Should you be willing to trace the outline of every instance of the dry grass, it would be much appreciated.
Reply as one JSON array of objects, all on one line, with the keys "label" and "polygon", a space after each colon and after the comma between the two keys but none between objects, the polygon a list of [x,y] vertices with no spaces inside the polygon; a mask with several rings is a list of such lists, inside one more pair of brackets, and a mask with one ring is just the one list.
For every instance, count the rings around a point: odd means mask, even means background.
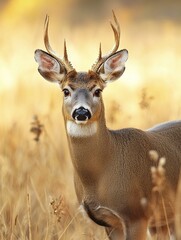
[{"label": "dry grass", "polygon": [[[0,62],[2,67],[0,75],[3,83],[14,82],[13,86],[0,89],[0,107],[1,111],[0,130],[0,240],[34,239],[55,240],[90,240],[107,239],[103,229],[88,221],[81,215],[74,191],[71,162],[68,150],[61,110],[61,97],[57,88],[43,81],[36,71],[37,66],[33,60],[33,49],[43,46],[42,39],[43,15],[40,22],[32,21],[31,26],[23,22],[19,28],[16,18],[16,33],[11,42],[11,32],[15,26],[8,17],[7,24],[12,23],[3,31],[1,49],[4,57],[0,57]],[[181,108],[180,85],[181,74],[178,70],[180,66],[180,26],[170,22],[133,22],[129,13],[125,14],[125,25],[122,31],[124,33],[122,47],[127,47],[130,52],[130,59],[127,64],[127,69],[122,80],[109,86],[104,93],[107,123],[110,128],[132,127],[145,128],[150,127],[155,123],[173,119],[179,119],[181,115]],[[97,56],[97,47],[100,40],[104,41],[104,49],[108,49],[112,40],[109,36],[110,32],[105,21],[96,26],[100,29],[94,40],[92,36],[96,29],[95,24],[91,23],[87,26],[83,26],[66,32],[71,53],[71,60],[79,69],[83,65],[83,70],[88,68]],[[181,207],[180,203],[181,191],[179,186],[177,206],[177,231],[178,239],[181,239],[180,226]],[[59,23],[54,18],[51,29],[60,29]],[[59,37],[54,42],[56,46],[60,45]],[[16,46],[22,46],[18,51]],[[118,16],[122,11],[117,10]],[[89,57],[84,61],[85,55]],[[83,35],[85,39],[79,38]],[[30,27],[34,32],[29,31]]]},{"label": "dry grass", "polygon": [[[171,239],[171,236],[173,232],[172,228],[173,227],[169,225],[169,217],[167,212],[167,208],[170,207],[173,214],[175,211],[174,201],[175,195],[169,183],[166,178],[166,174],[165,165],[166,161],[165,157],[159,157],[158,153],[156,151],[152,150],[149,152],[151,160],[157,165],[151,167],[151,173],[153,186],[152,191],[152,200],[151,205],[155,221],[157,222],[161,219],[161,215],[163,215],[166,223],[166,226],[161,228],[160,230],[158,226],[157,225],[155,229],[157,237],[161,240]],[[169,201],[169,205],[166,206],[166,199],[164,199],[164,195],[168,197]]]},{"label": "dry grass", "polygon": [[[48,98],[44,93],[47,89],[42,90],[41,96],[42,108],[45,111],[39,111],[38,116],[34,116],[35,112],[33,107],[29,108],[30,101],[35,102],[39,97],[35,89],[30,87],[22,86],[23,91],[19,97],[19,89],[13,89],[11,99],[25,98],[23,102],[18,104],[11,101],[9,96],[3,96],[10,106],[10,108],[4,108],[4,116],[9,115],[6,122],[2,121],[0,128],[1,141],[0,150],[0,175],[1,179],[0,184],[0,239],[4,240],[27,239],[31,240],[36,239],[44,239],[48,240],[53,239],[92,239],[107,239],[103,229],[86,220],[82,215],[78,207],[74,191],[71,160],[68,151],[63,122],[60,109],[60,97],[57,90],[53,89],[48,89]],[[131,125],[133,114],[129,112],[132,117],[127,117],[119,104],[118,97],[106,99],[107,107],[107,117],[109,126],[115,128],[119,125]],[[147,93],[143,93],[143,89],[137,90],[138,100],[135,104],[141,117],[154,111],[151,110],[154,99],[153,99],[148,87]],[[32,92],[36,93],[33,99],[26,94]],[[144,102],[144,108],[140,106],[140,102]],[[178,202],[178,213],[180,212],[180,205]],[[142,121],[140,116],[136,121]],[[122,119],[126,120],[127,124],[123,123]],[[180,215],[178,214],[177,218],[179,223]],[[11,113],[10,109],[14,110]],[[121,124],[118,119],[121,119]]]},{"label": "dry grass", "polygon": [[[34,117],[29,108],[25,114],[22,108],[16,107],[16,116],[8,110],[11,115],[12,119],[6,122],[2,121],[0,129],[1,140],[0,151],[0,230],[0,239],[4,240],[13,239],[81,239],[100,239],[100,236],[105,236],[104,231],[98,229],[95,235],[95,225],[86,221],[80,212],[76,199],[74,191],[72,172],[72,166],[67,147],[63,123],[60,111],[55,114],[55,109],[60,109],[59,104],[55,103],[56,99],[50,101],[50,107],[46,115],[42,113],[38,116]],[[16,100],[16,89],[13,93]],[[22,105],[28,105],[27,100]],[[46,99],[41,98],[42,101]]]}]

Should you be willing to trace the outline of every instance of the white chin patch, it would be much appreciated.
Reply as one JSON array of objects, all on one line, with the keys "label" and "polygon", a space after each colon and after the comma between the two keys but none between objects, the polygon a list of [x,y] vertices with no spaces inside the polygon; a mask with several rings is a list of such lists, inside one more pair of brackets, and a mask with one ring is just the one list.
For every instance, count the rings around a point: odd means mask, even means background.
[{"label": "white chin patch", "polygon": [[81,124],[85,125],[87,122],[87,120],[83,121],[77,120],[75,120],[76,124]]},{"label": "white chin patch", "polygon": [[87,121],[77,121],[75,122],[71,121],[67,121],[66,126],[68,135],[70,135],[72,137],[86,137],[93,136],[97,131],[97,122],[89,123],[91,124],[87,124],[86,125]]}]

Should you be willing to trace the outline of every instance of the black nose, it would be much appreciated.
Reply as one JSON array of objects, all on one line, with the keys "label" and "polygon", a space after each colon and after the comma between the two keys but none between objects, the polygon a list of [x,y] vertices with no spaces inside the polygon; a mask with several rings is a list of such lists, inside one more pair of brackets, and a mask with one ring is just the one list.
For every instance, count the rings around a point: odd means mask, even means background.
[{"label": "black nose", "polygon": [[74,110],[73,115],[72,113],[72,117],[76,120],[83,121],[85,121],[91,118],[91,114],[89,110],[84,108],[85,107],[81,107],[79,108]]}]

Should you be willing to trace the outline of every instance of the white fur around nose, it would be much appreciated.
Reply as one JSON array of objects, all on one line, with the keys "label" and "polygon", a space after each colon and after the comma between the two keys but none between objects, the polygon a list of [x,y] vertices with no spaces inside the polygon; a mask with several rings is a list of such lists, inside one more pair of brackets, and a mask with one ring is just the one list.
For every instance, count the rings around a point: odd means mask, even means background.
[{"label": "white fur around nose", "polygon": [[97,124],[96,122],[85,124],[78,124],[73,121],[67,121],[66,126],[68,135],[70,135],[72,137],[86,137],[93,136],[97,131]]}]

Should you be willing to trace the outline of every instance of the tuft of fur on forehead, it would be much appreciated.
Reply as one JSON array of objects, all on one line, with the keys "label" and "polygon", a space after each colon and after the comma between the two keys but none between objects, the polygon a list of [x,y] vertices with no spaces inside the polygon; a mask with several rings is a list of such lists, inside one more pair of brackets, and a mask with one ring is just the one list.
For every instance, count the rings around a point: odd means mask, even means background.
[{"label": "tuft of fur on forehead", "polygon": [[84,72],[77,72],[74,70],[70,72],[69,72],[66,77],[63,81],[62,84],[62,88],[68,85],[73,89],[82,88],[86,88],[90,89],[94,86],[98,86],[102,89],[104,89],[105,85],[105,83],[100,77],[98,74],[92,71]]}]

